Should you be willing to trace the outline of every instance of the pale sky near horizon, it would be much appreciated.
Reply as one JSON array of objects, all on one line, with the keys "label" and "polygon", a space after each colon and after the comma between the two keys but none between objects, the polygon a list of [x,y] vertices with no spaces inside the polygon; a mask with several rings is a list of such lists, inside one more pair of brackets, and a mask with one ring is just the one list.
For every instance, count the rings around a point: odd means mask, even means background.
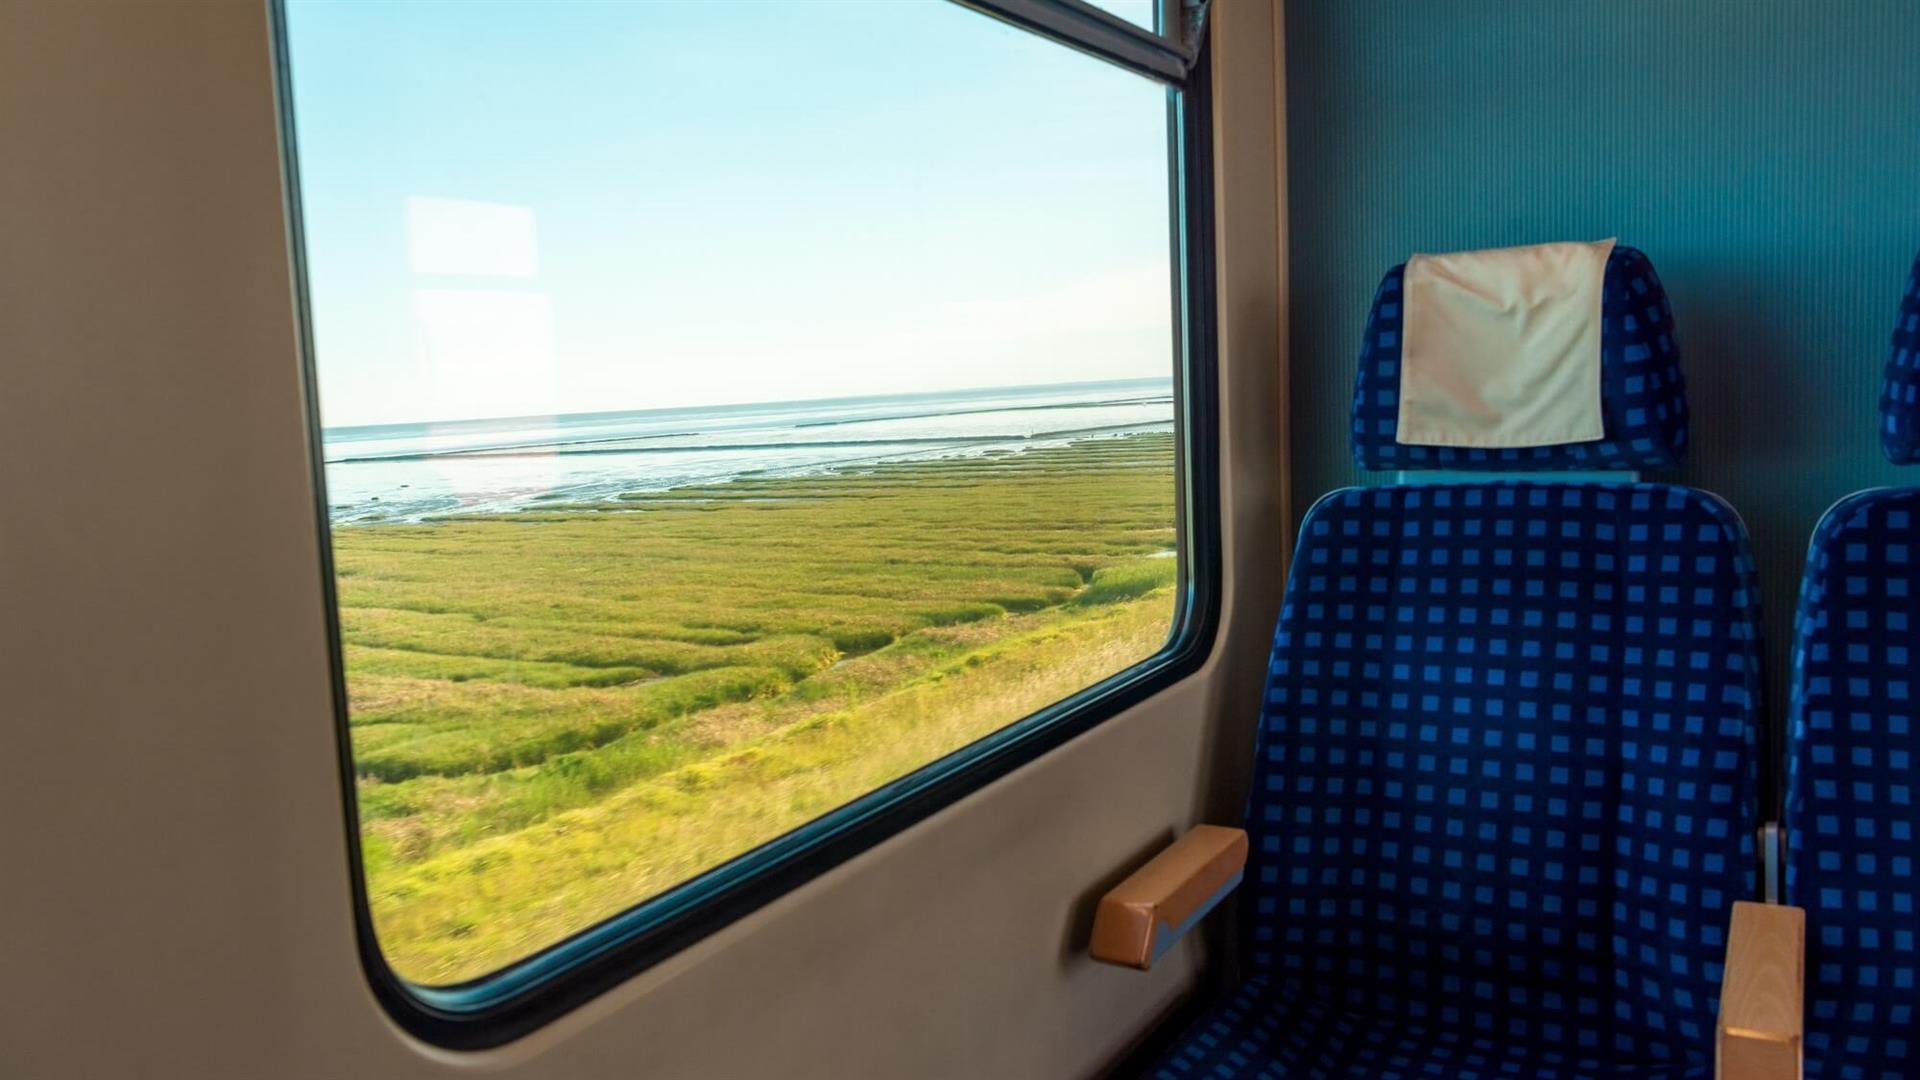
[{"label": "pale sky near horizon", "polygon": [[[323,423],[330,426],[765,401],[1171,375],[1166,96],[1163,87],[943,0],[696,0],[692,2],[447,4],[289,0],[289,35],[300,175]],[[1100,5],[1144,22],[1152,0],[1110,0]]]}]

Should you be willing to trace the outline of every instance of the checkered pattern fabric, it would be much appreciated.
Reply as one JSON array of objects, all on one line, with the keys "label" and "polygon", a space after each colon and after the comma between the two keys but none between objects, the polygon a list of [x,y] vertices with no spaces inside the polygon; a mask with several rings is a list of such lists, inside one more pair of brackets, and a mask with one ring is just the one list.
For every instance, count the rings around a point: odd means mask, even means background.
[{"label": "checkered pattern fabric", "polygon": [[1891,354],[1886,367],[1881,400],[1882,444],[1886,459],[1896,464],[1920,463],[1920,258],[1917,259],[1907,281],[1892,340]]},{"label": "checkered pattern fabric", "polygon": [[1707,1066],[1730,902],[1753,896],[1758,603],[1751,557],[1740,521],[1715,498],[1678,486],[1510,482],[1340,490],[1320,501],[1305,520],[1273,649],[1247,822],[1253,841],[1243,903],[1254,982],[1198,1026],[1154,1073],[1155,1077],[1682,1076]]},{"label": "checkered pattern fabric", "polygon": [[1620,470],[1673,466],[1683,457],[1688,437],[1688,413],[1671,308],[1651,261],[1637,249],[1616,246],[1607,265],[1603,300],[1602,363],[1604,440],[1542,447],[1489,449],[1401,445],[1395,442],[1399,405],[1402,315],[1401,293],[1404,265],[1390,269],[1374,297],[1357,372],[1352,419],[1352,444],[1361,468],[1384,470],[1445,469],[1475,471]]},{"label": "checkered pattern fabric", "polygon": [[1920,1077],[1920,910],[1920,878],[1914,867],[1920,856],[1920,773],[1916,773],[1916,694],[1920,685],[1920,489],[1884,489],[1852,495],[1832,508],[1817,527],[1809,554],[1796,622],[1787,769],[1787,899],[1808,910],[1806,1073],[1808,1077],[1880,1080]]},{"label": "checkered pattern fabric", "polygon": [[1668,1064],[1640,1062],[1598,1069],[1567,1048],[1535,1041],[1491,1038],[1428,1023],[1340,1010],[1324,997],[1302,992],[1299,982],[1254,975],[1195,1028],[1180,1052],[1155,1069],[1154,1077],[1183,1080],[1365,1077],[1369,1080],[1491,1080],[1522,1077],[1541,1080],[1597,1076],[1643,1080],[1710,1080],[1714,1070],[1709,1062],[1698,1060]]}]

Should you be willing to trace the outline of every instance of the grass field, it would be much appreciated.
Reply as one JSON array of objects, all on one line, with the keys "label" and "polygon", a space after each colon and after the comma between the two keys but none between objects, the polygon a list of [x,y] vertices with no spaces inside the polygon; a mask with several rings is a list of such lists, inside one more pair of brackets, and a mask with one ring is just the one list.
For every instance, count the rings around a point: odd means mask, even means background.
[{"label": "grass field", "polygon": [[587,505],[548,503],[536,513],[338,528],[334,536],[365,862],[376,930],[389,961],[403,977],[426,984],[455,983],[490,972],[735,856],[1157,651],[1168,634],[1174,605],[1173,443],[1169,434],[1138,434],[1007,454],[881,464],[808,477],[755,478]]}]

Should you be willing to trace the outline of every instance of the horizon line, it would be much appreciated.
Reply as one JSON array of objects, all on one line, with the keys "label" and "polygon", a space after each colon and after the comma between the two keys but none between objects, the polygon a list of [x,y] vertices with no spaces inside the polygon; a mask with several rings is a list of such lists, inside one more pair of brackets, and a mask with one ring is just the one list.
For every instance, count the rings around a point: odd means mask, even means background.
[{"label": "horizon line", "polygon": [[862,402],[956,394],[1047,389],[1059,387],[1154,383],[1172,384],[1173,378],[1169,375],[966,387],[936,390],[804,398],[771,399],[651,408],[626,408],[569,412],[549,412],[525,414],[334,425],[320,424],[322,437],[328,435],[437,425],[452,426],[517,423],[526,421],[631,416],[651,414],[660,415],[722,409],[739,409],[788,405],[813,405]]}]

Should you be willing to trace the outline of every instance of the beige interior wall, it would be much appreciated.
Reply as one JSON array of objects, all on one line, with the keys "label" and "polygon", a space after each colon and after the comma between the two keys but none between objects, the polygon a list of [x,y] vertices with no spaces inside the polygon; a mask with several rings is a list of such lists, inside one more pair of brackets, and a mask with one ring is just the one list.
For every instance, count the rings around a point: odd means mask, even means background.
[{"label": "beige interior wall", "polygon": [[1188,988],[1200,956],[1185,947],[1150,975],[1093,966],[1080,953],[1097,887],[1205,811],[1233,818],[1268,630],[1278,599],[1284,505],[1276,111],[1277,9],[1262,0],[1216,3],[1228,598],[1219,646],[1202,673],[984,789],[513,1045],[469,1056],[433,1051],[397,1032],[368,993],[355,953],[289,280],[265,9],[258,0],[0,0],[0,732],[0,1076],[431,1077],[467,1072],[512,1077],[1070,1077],[1095,1074]]}]

